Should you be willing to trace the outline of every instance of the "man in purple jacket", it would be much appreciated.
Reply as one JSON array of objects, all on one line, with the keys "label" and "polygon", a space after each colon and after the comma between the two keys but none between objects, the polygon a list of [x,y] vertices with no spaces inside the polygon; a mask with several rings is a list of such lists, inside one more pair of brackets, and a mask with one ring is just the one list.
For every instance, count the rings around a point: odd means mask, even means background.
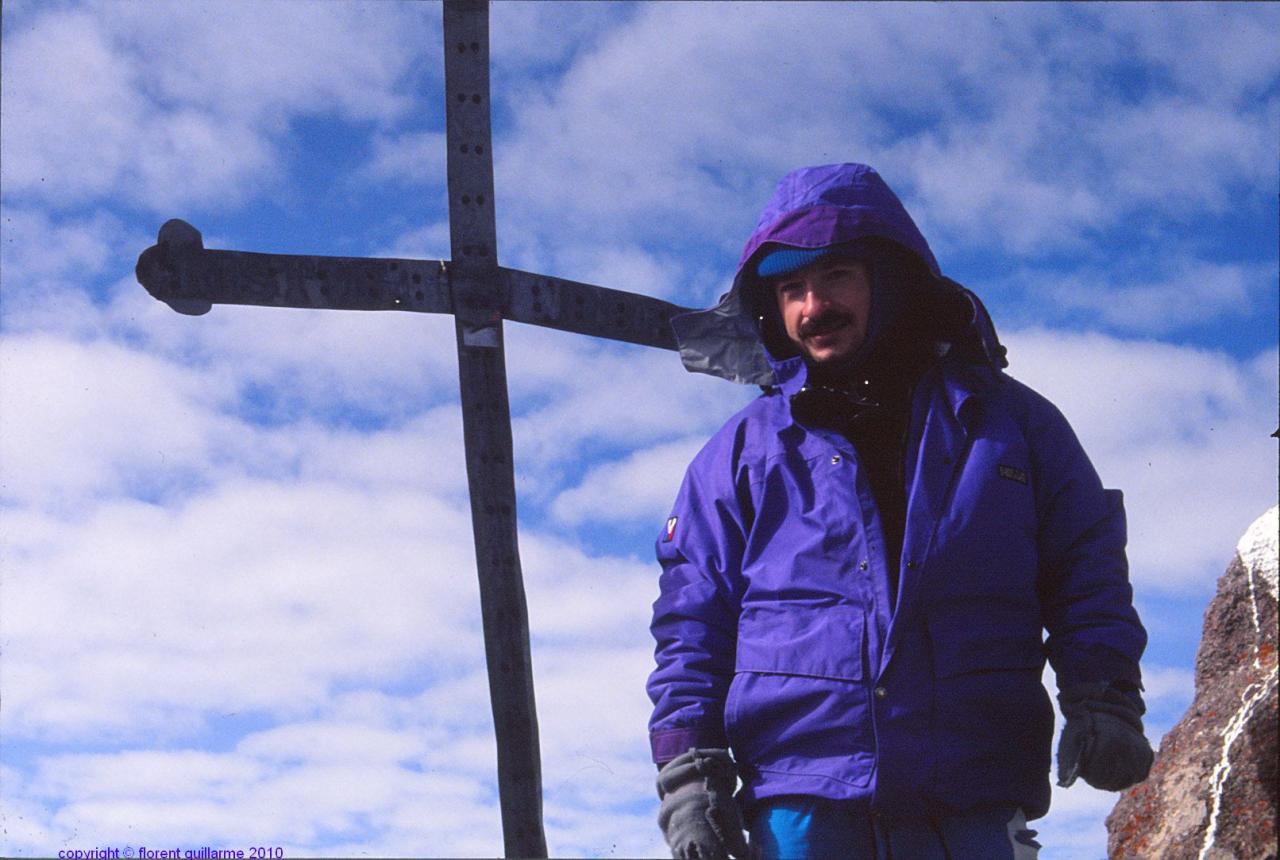
[{"label": "man in purple jacket", "polygon": [[1007,363],[985,309],[972,293],[942,275],[925,240],[893,192],[865,165],[843,164],[797,170],[783,179],[743,251],[733,288],[717,306],[673,321],[687,368],[762,386],[765,393],[728,421],[693,460],[656,549],[663,571],[653,619],[657,666],[650,678],[652,751],[659,768],[660,822],[675,857],[746,856],[745,828],[755,857],[1028,858],[1039,849],[1025,823],[1048,810],[1053,708],[1040,679],[1047,658],[1055,670],[1066,725],[1058,749],[1058,779],[1117,791],[1145,778],[1153,756],[1142,732],[1139,659],[1147,641],[1128,584],[1122,495],[1104,487],[1064,418],[1052,404],[1002,372]]}]

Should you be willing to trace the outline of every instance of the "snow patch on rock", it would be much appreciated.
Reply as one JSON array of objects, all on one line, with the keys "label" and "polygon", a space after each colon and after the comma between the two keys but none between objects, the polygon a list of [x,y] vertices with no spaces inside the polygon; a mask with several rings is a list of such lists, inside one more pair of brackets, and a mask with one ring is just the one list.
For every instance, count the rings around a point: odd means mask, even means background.
[{"label": "snow patch on rock", "polygon": [[1261,579],[1267,586],[1273,598],[1277,597],[1278,585],[1278,575],[1280,575],[1280,506],[1273,506],[1249,527],[1238,543],[1237,551],[1251,578]]}]

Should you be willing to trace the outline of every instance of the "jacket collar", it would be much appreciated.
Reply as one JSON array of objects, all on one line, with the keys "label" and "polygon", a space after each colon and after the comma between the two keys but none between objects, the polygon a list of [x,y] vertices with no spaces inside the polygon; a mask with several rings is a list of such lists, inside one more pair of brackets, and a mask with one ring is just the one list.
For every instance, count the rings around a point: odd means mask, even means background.
[{"label": "jacket collar", "polygon": [[940,373],[942,390],[951,411],[959,424],[968,432],[971,428],[977,407],[982,395],[988,392],[991,386],[995,384],[995,373],[990,368],[962,361],[945,355],[935,367],[936,372]]},{"label": "jacket collar", "polygon": [[783,393],[789,397],[797,393],[804,387],[808,380],[809,368],[801,356],[794,356],[783,359],[775,359],[766,352],[773,372],[773,382]]},{"label": "jacket collar", "polygon": [[[954,417],[967,429],[979,399],[995,382],[995,372],[987,367],[970,363],[950,355],[946,355],[921,375],[921,382],[937,379],[941,383],[943,394]],[[800,391],[808,383],[809,368],[802,357],[796,356],[780,359],[768,357],[773,373],[773,383],[788,399]]]}]

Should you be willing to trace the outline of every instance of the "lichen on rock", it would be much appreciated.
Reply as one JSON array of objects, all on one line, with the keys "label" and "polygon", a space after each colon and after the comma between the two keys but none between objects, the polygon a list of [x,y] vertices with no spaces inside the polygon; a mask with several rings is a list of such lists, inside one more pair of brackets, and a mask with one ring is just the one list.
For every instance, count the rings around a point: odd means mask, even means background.
[{"label": "lichen on rock", "polygon": [[1272,507],[1245,532],[1205,614],[1204,629],[1196,660],[1194,701],[1179,723],[1163,738],[1149,780],[1125,792],[1107,820],[1109,857],[1180,860],[1277,860],[1277,728],[1280,717],[1277,702],[1277,581],[1280,570],[1280,509]]}]

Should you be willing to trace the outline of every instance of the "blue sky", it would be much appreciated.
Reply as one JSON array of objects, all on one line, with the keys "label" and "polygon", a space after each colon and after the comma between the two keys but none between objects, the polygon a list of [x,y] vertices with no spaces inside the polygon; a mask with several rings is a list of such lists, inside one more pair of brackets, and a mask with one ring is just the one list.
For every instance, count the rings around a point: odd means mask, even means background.
[{"label": "blue sky", "polygon": [[[207,248],[447,259],[439,4],[430,3],[30,2],[4,3],[0,160],[0,588],[0,794],[0,855],[47,855],[69,847],[282,845],[288,854],[498,855],[501,845],[458,407],[453,323],[445,317],[218,307],[202,318],[181,317],[148,297],[131,274],[162,221],[180,216],[202,231]],[[1010,350],[1011,373],[1054,399],[1073,422],[1107,484],[1126,491],[1136,600],[1152,635],[1145,667],[1153,740],[1187,708],[1203,609],[1241,534],[1275,500],[1277,397],[1277,152],[1280,147],[1280,7],[1273,5],[612,4],[495,3],[492,13],[497,218],[501,263],[705,307],[727,287],[738,252],[774,182],[797,165],[867,161],[901,194],[947,272],[983,296]],[[507,341],[521,529],[542,735],[548,840],[555,856],[663,856],[646,741],[649,606],[657,591],[652,546],[689,457],[752,391],[683,372],[674,354],[508,324]],[[1098,860],[1113,797],[1081,786],[1058,794],[1041,828],[1045,860]]]}]

